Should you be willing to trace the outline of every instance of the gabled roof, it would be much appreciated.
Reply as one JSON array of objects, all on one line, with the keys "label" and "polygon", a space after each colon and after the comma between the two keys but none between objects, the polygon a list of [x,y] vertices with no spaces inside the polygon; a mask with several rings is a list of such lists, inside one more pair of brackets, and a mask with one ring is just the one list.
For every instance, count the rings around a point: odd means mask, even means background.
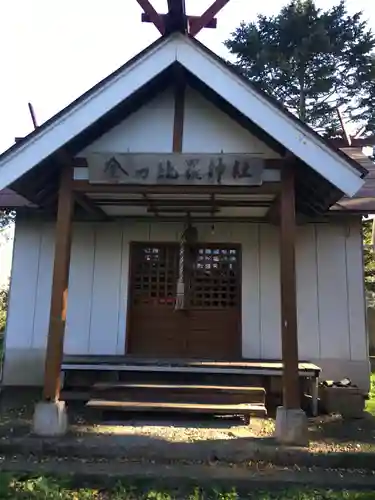
[{"label": "gabled roof", "polygon": [[342,149],[342,151],[365,168],[369,172],[365,179],[365,183],[359,191],[351,198],[345,196],[336,203],[331,209],[335,211],[348,212],[348,211],[363,214],[375,214],[375,163],[363,153],[361,147],[347,147]]},{"label": "gabled roof", "polygon": [[0,189],[8,186],[100,120],[106,115],[176,63],[182,66],[216,94],[276,141],[300,159],[335,187],[348,196],[352,196],[362,187],[367,170],[331,146],[317,134],[277,103],[258,90],[247,80],[236,73],[222,60],[197,41],[184,35],[174,34],[168,37],[160,39],[79,98],[32,133],[0,156]]},{"label": "gabled roof", "polygon": [[25,198],[12,190],[7,188],[0,191],[0,208],[2,207],[15,209],[21,207],[33,207],[34,205]]}]

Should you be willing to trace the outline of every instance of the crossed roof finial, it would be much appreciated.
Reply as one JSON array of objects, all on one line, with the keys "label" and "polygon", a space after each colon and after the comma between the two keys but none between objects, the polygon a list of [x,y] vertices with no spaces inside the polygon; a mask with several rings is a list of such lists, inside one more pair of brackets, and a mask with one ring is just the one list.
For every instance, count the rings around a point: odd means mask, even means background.
[{"label": "crossed roof finial", "polygon": [[136,0],[143,10],[142,19],[143,22],[150,22],[154,24],[162,36],[168,35],[173,32],[179,32],[187,34],[194,37],[204,28],[216,28],[217,22],[215,17],[218,13],[230,0],[215,0],[211,6],[200,16],[187,16],[186,9],[185,0],[167,0],[168,4],[168,14],[159,14],[152,5],[149,0]]}]

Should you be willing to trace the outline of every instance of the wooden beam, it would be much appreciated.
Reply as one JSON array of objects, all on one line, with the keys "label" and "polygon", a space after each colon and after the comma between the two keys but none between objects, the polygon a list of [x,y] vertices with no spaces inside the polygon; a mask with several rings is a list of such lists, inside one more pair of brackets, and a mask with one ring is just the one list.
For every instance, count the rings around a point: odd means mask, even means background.
[{"label": "wooden beam", "polygon": [[280,218],[280,202],[281,204],[280,196],[278,196],[272,203],[267,213],[266,217],[268,221],[272,224],[279,224]]},{"label": "wooden beam", "polygon": [[294,174],[293,167],[286,162],[281,172],[280,217],[280,270],[281,292],[281,321],[283,372],[283,406],[287,409],[300,409],[299,377],[298,370],[298,344],[297,321],[296,278],[295,250],[296,240],[296,224],[295,195]]},{"label": "wooden beam", "polygon": [[190,29],[190,35],[194,37],[203,29],[205,25],[211,21],[218,13],[230,0],[216,0],[202,15],[198,20],[191,24]]},{"label": "wooden beam", "polygon": [[186,13],[186,9],[185,0],[167,0],[168,6],[168,11],[167,20],[165,26],[165,35],[169,34],[173,32],[177,32],[186,33],[188,26]]},{"label": "wooden beam", "polygon": [[89,198],[84,194],[83,193],[75,192],[74,194],[74,198],[77,204],[78,204],[89,214],[102,220],[109,220],[109,216],[98,206]]},{"label": "wooden beam", "polygon": [[198,213],[207,214],[216,213],[220,212],[220,208],[204,207],[195,207],[197,206],[189,207],[164,207],[158,206],[160,207],[148,207],[147,210],[148,213],[152,213],[156,212],[161,215],[162,214],[166,214],[170,213],[174,214],[177,213],[186,214],[184,213],[195,214],[193,213],[200,214]]},{"label": "wooden beam", "polygon": [[60,391],[60,377],[67,309],[68,285],[71,247],[72,222],[73,208],[73,196],[72,187],[73,169],[65,166],[62,170],[59,189],[55,239],[54,264],[52,286],[49,328],[47,344],[44,379],[44,398],[49,401],[55,401],[59,399]]},{"label": "wooden beam", "polygon": [[172,148],[173,152],[178,153],[182,153],[183,139],[184,119],[185,97],[185,89],[186,87],[183,74],[178,68],[175,71],[174,96],[174,114],[173,137],[173,141]]},{"label": "wooden beam", "polygon": [[[217,27],[217,19],[213,17],[204,27],[204,28],[209,29],[216,29]],[[187,16],[187,20],[188,24],[189,27],[196,21],[201,18],[199,17],[201,16]],[[142,22],[148,23],[152,23],[153,22],[148,14],[144,13],[142,13]],[[168,17],[168,14],[159,14],[159,17],[161,17],[165,25]]]},{"label": "wooden beam", "polygon": [[265,201],[251,200],[247,201],[241,200],[217,200],[214,198],[209,200],[195,199],[186,199],[166,200],[151,198],[147,198],[141,199],[131,199],[117,198],[105,199],[95,198],[95,204],[102,206],[120,205],[123,206],[146,206],[152,204],[160,208],[165,207],[184,207],[189,206],[210,208],[211,207],[258,207],[267,208],[270,206],[270,202]]},{"label": "wooden beam", "polygon": [[179,193],[190,194],[235,194],[239,195],[244,194],[278,194],[280,191],[280,182],[266,182],[259,186],[227,186],[213,185],[191,186],[179,185],[181,186],[160,185],[156,186],[152,185],[111,184],[103,184],[91,183],[85,180],[73,180],[73,191],[89,193],[97,193],[118,194],[120,195],[138,193],[136,194],[174,194],[178,195]]},{"label": "wooden beam", "polygon": [[55,213],[55,211],[57,204],[58,192],[54,191],[52,191],[44,198],[43,203],[41,206],[42,209],[46,210],[46,209],[52,213]]},{"label": "wooden beam", "polygon": [[137,1],[140,6],[149,17],[151,21],[156,27],[162,36],[165,32],[165,26],[164,22],[162,18],[157,12],[148,0],[137,0]]},{"label": "wooden beam", "polygon": [[[217,18],[214,17],[207,22],[206,23],[203,27],[203,28],[208,29],[216,29],[217,27]],[[191,27],[192,25],[200,19],[200,16],[188,16],[187,21],[188,19],[188,23],[189,31],[190,33]]]},{"label": "wooden beam", "polygon": [[[113,220],[124,221],[128,221],[148,223],[152,223],[156,221],[154,220],[171,223],[182,223],[186,222],[186,212],[182,212],[178,215],[165,214],[162,212],[158,213],[146,215],[136,216],[132,215],[128,216],[117,216],[113,217]],[[206,215],[203,213],[198,215],[194,218],[194,222],[214,224],[219,223],[251,223],[268,224],[264,217],[238,217],[222,216],[210,213]]]}]

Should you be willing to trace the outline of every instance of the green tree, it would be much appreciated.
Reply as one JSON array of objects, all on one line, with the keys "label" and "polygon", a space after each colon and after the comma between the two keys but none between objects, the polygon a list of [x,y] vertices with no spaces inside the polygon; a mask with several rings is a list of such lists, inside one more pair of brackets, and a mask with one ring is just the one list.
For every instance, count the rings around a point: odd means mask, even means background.
[{"label": "green tree", "polygon": [[0,288],[0,334],[4,331],[6,323],[6,319],[8,306],[9,290],[9,283],[4,286]]},{"label": "green tree", "polygon": [[292,0],[276,15],[268,17],[260,14],[255,22],[242,22],[225,43],[230,52],[236,57],[235,65],[252,81],[261,89],[278,100],[288,109],[319,132],[331,136],[337,135],[340,127],[336,109],[338,105],[346,118],[365,126],[369,132],[375,129],[375,60],[374,56],[375,38],[361,12],[349,15],[346,8],[345,0],[341,0],[337,5],[327,10],[317,8],[313,0]]},{"label": "green tree", "polygon": [[[6,323],[7,310],[8,306],[9,284],[8,282],[5,286],[0,286],[0,334],[4,331]],[[15,218],[15,212],[8,210],[0,210],[0,246],[7,238],[7,234],[5,231],[14,220]],[[0,355],[1,353],[1,344],[2,340],[0,337]]]},{"label": "green tree", "polygon": [[364,255],[364,269],[365,287],[368,294],[369,298],[375,294],[375,261],[374,254],[372,246],[372,234],[373,220],[367,220],[363,222],[363,233]]},{"label": "green tree", "polygon": [[15,217],[15,212],[7,209],[0,209],[0,233],[5,229],[14,221]]}]

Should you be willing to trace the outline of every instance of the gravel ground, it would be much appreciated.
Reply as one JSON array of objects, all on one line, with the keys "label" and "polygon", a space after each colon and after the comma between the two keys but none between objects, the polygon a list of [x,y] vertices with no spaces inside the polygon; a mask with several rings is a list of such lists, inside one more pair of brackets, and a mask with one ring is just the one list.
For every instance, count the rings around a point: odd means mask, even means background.
[{"label": "gravel ground", "polygon": [[[185,418],[180,418],[175,415],[163,418],[160,414],[146,418],[125,419],[123,415],[111,415],[106,422],[100,423],[78,409],[69,408],[71,424],[69,435],[84,440],[96,436],[104,440],[106,436],[111,436],[111,441],[117,437],[120,443],[136,441],[136,439],[146,441],[152,440],[168,443],[194,443],[214,441],[226,441],[238,438],[247,438],[251,439],[272,437],[274,432],[274,419],[252,419],[248,427],[240,419],[230,418],[213,418],[208,416]],[[318,417],[309,421],[310,435],[309,451],[326,453],[335,452],[375,452],[375,418],[367,413],[363,419],[351,420],[344,420],[338,415]],[[0,437],[4,438],[30,436],[31,421],[33,406],[27,405],[7,409],[2,411],[0,417]]]},{"label": "gravel ground", "polygon": [[344,420],[340,415],[328,415],[310,420],[310,442],[309,449],[312,451],[325,452],[365,452],[375,452],[375,418],[366,412],[363,419]]},{"label": "gravel ground", "polygon": [[[185,420],[173,418],[163,420],[157,415],[151,419],[141,419],[90,425],[78,419],[79,424],[72,427],[74,434],[83,436],[87,434],[106,435],[128,437],[142,436],[168,442],[183,443],[192,443],[202,441],[212,441],[229,440],[239,438],[270,438],[274,435],[275,423],[274,419],[259,419],[253,418],[249,426],[243,424],[240,419],[226,418],[217,419],[206,417]],[[375,452],[375,418],[368,414],[364,419],[344,420],[338,415],[329,415],[309,420],[310,438],[309,450],[313,452]]]},{"label": "gravel ground", "polygon": [[160,439],[169,442],[180,443],[213,440],[228,440],[240,437],[246,437],[251,438],[272,436],[274,429],[274,421],[271,419],[252,419],[251,425],[243,425],[240,419],[210,418],[197,418],[186,420],[177,420],[172,418],[168,420],[155,417],[155,419],[143,419],[121,422],[108,422],[100,425],[84,426],[74,426],[72,430],[79,434],[94,433],[98,435],[105,435],[130,436],[140,435],[151,438]]}]

